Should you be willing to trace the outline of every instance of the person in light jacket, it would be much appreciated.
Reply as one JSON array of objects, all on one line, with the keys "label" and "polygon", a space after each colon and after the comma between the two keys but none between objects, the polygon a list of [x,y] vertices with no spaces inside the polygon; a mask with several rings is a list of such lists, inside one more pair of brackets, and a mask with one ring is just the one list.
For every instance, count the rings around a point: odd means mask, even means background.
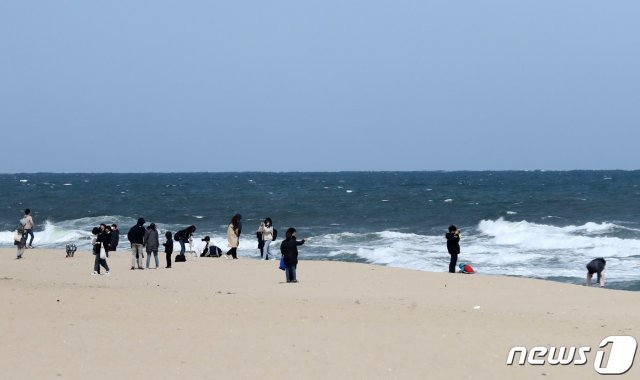
[{"label": "person in light jacket", "polygon": [[263,245],[262,253],[263,251],[264,260],[269,260],[271,252],[270,251],[270,246],[274,238],[274,229],[273,224],[271,218],[267,217],[261,225],[259,231],[261,234]]},{"label": "person in light jacket", "polygon": [[146,232],[144,225],[145,221],[144,218],[139,218],[137,224],[130,229],[127,235],[128,239],[131,244],[132,255],[132,259],[131,270],[134,270],[137,266],[137,269],[143,269],[142,264],[142,258],[144,258],[143,248],[144,246],[144,236]]},{"label": "person in light jacket", "polygon": [[239,245],[240,227],[239,214],[235,214],[228,226],[227,235],[229,250],[226,254],[226,258],[232,257],[233,259],[237,259],[237,249]]}]

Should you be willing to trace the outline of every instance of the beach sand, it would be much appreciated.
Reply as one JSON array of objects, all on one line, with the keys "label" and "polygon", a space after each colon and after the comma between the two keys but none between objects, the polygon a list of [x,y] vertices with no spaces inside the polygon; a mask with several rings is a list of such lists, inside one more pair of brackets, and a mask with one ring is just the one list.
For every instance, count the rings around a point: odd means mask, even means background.
[{"label": "beach sand", "polygon": [[[28,249],[23,260],[15,260],[15,249],[0,249],[0,290],[2,305],[0,312],[0,376],[4,379],[152,379],[157,378],[338,379],[504,379],[527,378],[568,379],[603,378],[592,368],[600,341],[610,335],[630,335],[640,339],[640,294],[530,279],[495,276],[433,273],[353,263],[301,261],[298,266],[298,284],[285,284],[283,272],[277,269],[277,261],[188,257],[187,263],[175,263],[173,269],[130,270],[130,252],[115,251],[108,260],[112,275],[91,276],[93,257],[89,252],[77,252],[74,258],[66,258],[63,250]],[[587,365],[506,365],[507,353],[514,346],[592,346]],[[636,363],[622,378],[639,378],[640,363]],[[164,253],[159,256],[164,268]],[[443,257],[443,271],[448,264]]]}]

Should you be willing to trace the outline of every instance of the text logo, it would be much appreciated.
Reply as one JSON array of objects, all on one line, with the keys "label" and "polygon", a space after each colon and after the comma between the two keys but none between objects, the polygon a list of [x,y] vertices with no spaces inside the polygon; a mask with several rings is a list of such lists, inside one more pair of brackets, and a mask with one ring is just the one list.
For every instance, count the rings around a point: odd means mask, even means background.
[{"label": "text logo", "polygon": [[[583,365],[587,364],[589,360],[588,353],[592,351],[591,347],[549,347],[539,346],[528,349],[526,347],[516,346],[511,349],[508,354],[506,364],[512,366],[518,353],[518,365],[543,365],[547,364],[552,365]],[[595,371],[600,374],[613,375],[625,374],[632,367],[635,357],[637,349],[637,343],[634,337],[628,336],[608,336],[602,340],[598,346],[600,348],[597,352],[593,364]],[[601,350],[610,346],[608,353],[608,358],[605,362],[607,351]]]}]

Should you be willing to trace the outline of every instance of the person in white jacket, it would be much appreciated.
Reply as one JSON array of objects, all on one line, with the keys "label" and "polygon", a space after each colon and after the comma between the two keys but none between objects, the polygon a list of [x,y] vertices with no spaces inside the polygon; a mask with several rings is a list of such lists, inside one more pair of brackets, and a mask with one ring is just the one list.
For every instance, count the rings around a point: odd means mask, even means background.
[{"label": "person in white jacket", "polygon": [[24,216],[22,220],[23,227],[25,231],[26,234],[30,236],[30,240],[28,244],[27,243],[26,248],[33,248],[32,243],[34,238],[33,229],[35,224],[31,215],[31,211],[30,209],[26,209],[24,213]]},{"label": "person in white jacket", "polygon": [[274,237],[274,229],[273,224],[271,218],[266,218],[264,222],[261,225],[259,231],[261,234],[263,245],[264,260],[270,260],[270,248],[271,242],[275,240]]}]

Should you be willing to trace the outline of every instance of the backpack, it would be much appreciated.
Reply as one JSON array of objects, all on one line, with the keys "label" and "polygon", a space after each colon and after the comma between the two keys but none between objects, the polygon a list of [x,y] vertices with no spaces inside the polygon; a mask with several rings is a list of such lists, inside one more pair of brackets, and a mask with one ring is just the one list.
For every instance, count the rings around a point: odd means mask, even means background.
[{"label": "backpack", "polygon": [[273,240],[274,242],[277,238],[277,229],[273,228]]},{"label": "backpack", "polygon": [[175,258],[174,262],[186,262],[186,256],[183,254],[178,254]]},{"label": "backpack", "polygon": [[462,263],[463,264],[459,264],[459,268],[461,273],[468,274],[474,274],[475,272],[475,271],[470,265]]}]

